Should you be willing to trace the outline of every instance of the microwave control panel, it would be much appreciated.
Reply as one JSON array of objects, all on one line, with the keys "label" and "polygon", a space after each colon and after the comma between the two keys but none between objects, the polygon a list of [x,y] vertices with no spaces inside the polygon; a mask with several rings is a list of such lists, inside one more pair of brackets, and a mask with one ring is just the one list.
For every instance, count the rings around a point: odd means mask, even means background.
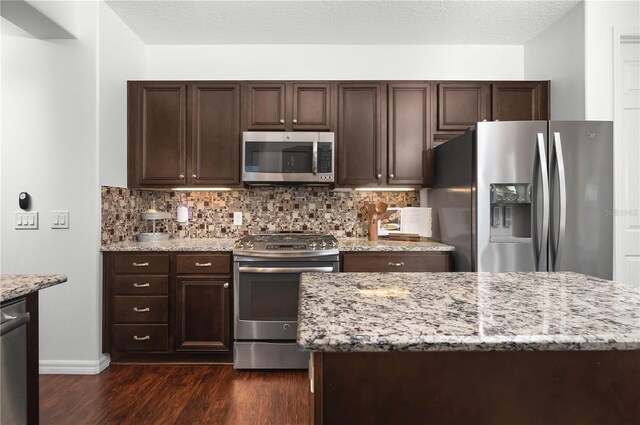
[{"label": "microwave control panel", "polygon": [[332,143],[324,142],[318,142],[317,148],[318,150],[318,158],[317,162],[318,166],[318,173],[332,173],[333,154],[332,147]]}]

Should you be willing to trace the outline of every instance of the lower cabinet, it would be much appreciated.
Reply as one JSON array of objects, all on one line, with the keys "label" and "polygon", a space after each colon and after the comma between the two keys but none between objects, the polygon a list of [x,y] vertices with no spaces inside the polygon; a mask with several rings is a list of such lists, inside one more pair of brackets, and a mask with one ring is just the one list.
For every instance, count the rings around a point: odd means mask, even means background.
[{"label": "lower cabinet", "polygon": [[343,254],[341,260],[341,271],[346,272],[447,272],[452,271],[450,252],[445,252],[424,251],[420,252],[351,252]]},{"label": "lower cabinet", "polygon": [[176,284],[176,320],[175,343],[176,351],[210,351],[227,352],[231,351],[230,325],[231,305],[230,301],[231,295],[230,281],[231,275],[225,278],[213,277],[178,277]]},{"label": "lower cabinet", "polygon": [[232,328],[232,294],[231,253],[155,253],[105,252],[104,256],[103,339],[103,351],[110,353],[112,362],[173,362],[177,361],[228,362],[232,360],[231,342]]}]

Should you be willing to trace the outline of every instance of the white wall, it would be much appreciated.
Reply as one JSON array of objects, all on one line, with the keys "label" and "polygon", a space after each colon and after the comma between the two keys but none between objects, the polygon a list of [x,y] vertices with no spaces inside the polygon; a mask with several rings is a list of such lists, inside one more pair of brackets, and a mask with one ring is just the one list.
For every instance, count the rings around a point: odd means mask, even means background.
[{"label": "white wall", "polygon": [[532,80],[551,80],[551,118],[558,120],[583,120],[585,116],[585,41],[584,2],[579,4],[548,28],[526,44],[524,48],[524,78]]},{"label": "white wall", "polygon": [[105,4],[101,1],[100,6],[99,55],[99,127],[100,149],[99,153],[100,167],[100,184],[113,186],[126,187],[127,146],[127,80],[139,80],[145,78],[146,46],[130,28]]},{"label": "white wall", "polygon": [[433,45],[429,46],[403,45],[254,45],[250,46],[236,45],[148,45],[148,79],[190,79],[233,80],[254,79],[258,80],[273,79],[318,79],[322,80],[353,79],[438,79],[501,80],[524,79],[524,50],[522,45],[486,46]]},{"label": "white wall", "polygon": [[640,1],[585,1],[585,69],[585,93],[586,119],[593,120],[613,120],[613,28],[638,27],[640,18]]},{"label": "white wall", "polygon": [[[76,5],[80,19],[76,32],[78,40],[39,40],[23,35],[8,35],[4,27],[13,25],[4,20],[1,46],[2,64],[2,116],[1,171],[2,249],[0,262],[3,273],[64,273],[70,280],[66,283],[40,292],[40,359],[49,365],[58,361],[97,362],[100,356],[99,259],[99,233],[100,217],[98,183],[98,148],[96,136],[96,3],[88,2]],[[40,230],[13,230],[13,212],[18,209],[17,196],[22,190],[32,195],[32,209],[40,212]],[[70,230],[52,230],[50,226],[52,209],[70,210]]]},{"label": "white wall", "polygon": [[[1,222],[2,244],[0,267],[3,273],[64,273],[70,278],[67,283],[40,291],[40,356],[41,372],[97,372],[101,358],[101,319],[100,183],[126,185],[126,78],[144,78],[144,45],[103,2],[55,2],[58,8],[68,8],[72,11],[56,10],[63,17],[66,12],[78,14],[77,40],[38,40],[19,30],[6,20],[2,21],[1,61],[2,142],[0,148],[1,166]],[[13,212],[18,209],[17,196],[22,190],[32,194],[32,209],[40,212],[40,229],[35,231],[13,230]],[[52,208],[70,210],[70,230],[51,230],[50,224]]]}]

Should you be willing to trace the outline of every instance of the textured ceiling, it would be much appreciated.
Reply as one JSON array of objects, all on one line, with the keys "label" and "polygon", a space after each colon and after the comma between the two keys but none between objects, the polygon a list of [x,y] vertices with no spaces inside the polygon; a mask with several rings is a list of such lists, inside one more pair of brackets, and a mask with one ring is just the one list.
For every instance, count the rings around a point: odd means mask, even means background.
[{"label": "textured ceiling", "polygon": [[538,34],[575,6],[579,1],[455,1],[449,0],[427,1],[176,1],[107,1],[107,3],[146,44],[523,44]]}]

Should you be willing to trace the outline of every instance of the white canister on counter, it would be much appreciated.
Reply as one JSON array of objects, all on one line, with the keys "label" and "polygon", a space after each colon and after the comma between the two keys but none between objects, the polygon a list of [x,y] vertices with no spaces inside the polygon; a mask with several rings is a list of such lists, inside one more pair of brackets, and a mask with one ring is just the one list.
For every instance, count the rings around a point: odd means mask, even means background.
[{"label": "white canister on counter", "polygon": [[180,204],[177,208],[177,222],[180,223],[188,223],[189,213],[188,207],[184,204]]}]

